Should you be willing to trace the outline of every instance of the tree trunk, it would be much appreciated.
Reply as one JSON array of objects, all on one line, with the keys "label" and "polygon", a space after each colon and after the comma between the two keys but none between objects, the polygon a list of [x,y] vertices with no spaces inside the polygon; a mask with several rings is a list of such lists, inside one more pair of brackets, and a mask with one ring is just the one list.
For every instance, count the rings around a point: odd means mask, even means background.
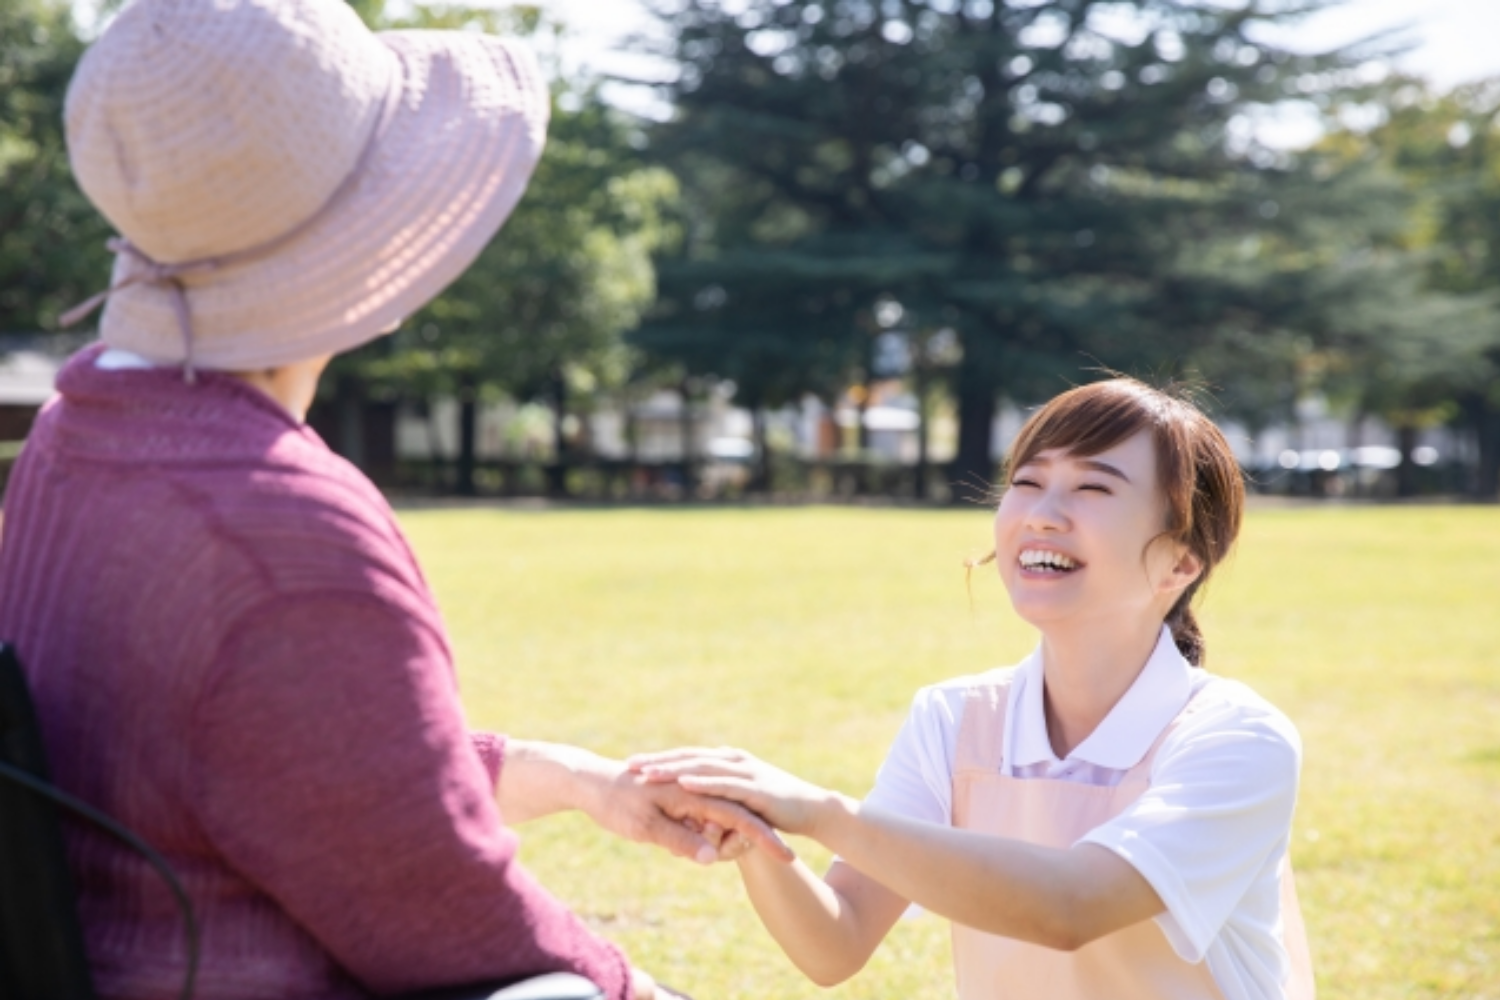
[{"label": "tree trunk", "polygon": [[1398,448],[1400,452],[1400,462],[1396,469],[1397,489],[1397,496],[1403,498],[1415,496],[1417,492],[1417,481],[1416,466],[1412,456],[1416,446],[1418,432],[1416,427],[1402,426],[1397,428]]},{"label": "tree trunk", "polygon": [[867,379],[862,385],[857,407],[856,441],[859,459],[865,459],[869,454],[871,444],[870,433],[867,423],[867,413],[869,408],[872,392],[872,381]]},{"label": "tree trunk", "polygon": [[624,433],[627,461],[632,467],[640,463],[639,444],[639,420],[635,402],[628,394],[624,400]]},{"label": "tree trunk", "polygon": [[1500,409],[1481,396],[1474,396],[1464,408],[1468,414],[1470,423],[1475,432],[1478,453],[1471,493],[1477,499],[1491,501],[1500,500]]},{"label": "tree trunk", "polygon": [[697,486],[696,466],[693,446],[694,426],[689,379],[683,379],[679,386],[681,401],[680,419],[679,423],[681,442],[681,473],[684,499],[690,499],[696,494]]},{"label": "tree trunk", "polygon": [[757,405],[752,408],[752,430],[754,453],[754,466],[749,485],[749,491],[769,494],[773,491],[772,472],[767,439],[766,414],[763,406]]},{"label": "tree trunk", "polygon": [[[1346,435],[1346,446],[1351,455],[1364,444],[1363,429],[1366,416],[1363,410],[1357,410],[1347,426]],[[1363,471],[1358,465],[1354,465],[1351,477],[1352,487],[1351,496],[1358,498],[1363,496],[1366,492],[1363,479]]]},{"label": "tree trunk", "polygon": [[964,365],[958,372],[957,403],[959,425],[957,453],[949,471],[954,486],[953,497],[954,501],[987,501],[995,484],[996,466],[992,456],[992,428],[997,409],[996,393],[993,383],[973,372],[969,365]]},{"label": "tree trunk", "polygon": [[859,398],[856,415],[857,424],[856,431],[857,451],[855,469],[855,493],[860,496],[866,496],[874,493],[872,481],[873,477],[871,443],[871,435],[867,419],[873,393],[873,378],[867,376],[862,386],[862,391]]},{"label": "tree trunk", "polygon": [[568,497],[567,475],[568,446],[565,431],[565,423],[567,415],[567,388],[565,374],[560,370],[553,373],[551,380],[551,390],[553,409],[553,439],[554,448],[553,461],[546,467],[547,489],[549,497],[559,499]]},{"label": "tree trunk", "polygon": [[339,379],[335,389],[338,406],[339,432],[337,451],[351,463],[364,470],[366,462],[364,443],[365,436],[364,419],[364,393],[362,384],[353,376],[345,375]]},{"label": "tree trunk", "polygon": [[478,420],[477,389],[472,376],[462,376],[459,387],[459,451],[456,470],[455,492],[461,496],[475,496],[477,491],[475,477],[477,454],[477,426]]},{"label": "tree trunk", "polygon": [[918,500],[928,499],[927,471],[929,462],[928,421],[930,406],[930,380],[925,369],[918,367],[914,374],[918,421],[916,429],[917,439],[917,456],[914,474],[914,498]]}]

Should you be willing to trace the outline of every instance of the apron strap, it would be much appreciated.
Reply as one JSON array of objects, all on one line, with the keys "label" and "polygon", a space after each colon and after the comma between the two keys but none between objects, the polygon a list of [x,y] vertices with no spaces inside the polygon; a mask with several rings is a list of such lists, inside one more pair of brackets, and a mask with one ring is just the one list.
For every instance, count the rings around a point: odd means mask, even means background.
[{"label": "apron strap", "polygon": [[975,770],[991,773],[1004,767],[1005,721],[1014,668],[1002,671],[993,679],[970,687],[964,691],[962,712],[955,749],[954,771]]}]

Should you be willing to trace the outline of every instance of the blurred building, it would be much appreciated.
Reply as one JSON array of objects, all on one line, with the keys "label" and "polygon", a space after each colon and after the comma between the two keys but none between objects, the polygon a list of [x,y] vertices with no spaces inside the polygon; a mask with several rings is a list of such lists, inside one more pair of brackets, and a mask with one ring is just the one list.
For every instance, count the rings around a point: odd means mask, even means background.
[{"label": "blurred building", "polygon": [[[1294,421],[1254,430],[1229,421],[1222,426],[1254,488],[1267,492],[1325,496],[1395,494],[1398,469],[1418,492],[1461,492],[1466,471],[1477,462],[1477,446],[1462,433],[1443,426],[1409,434],[1407,440],[1375,417],[1352,420],[1331,412],[1325,401],[1313,397],[1300,403]],[[663,389],[565,418],[562,430],[571,452],[619,463],[659,466],[691,460],[729,477],[756,459],[755,415],[735,404],[732,383],[703,385],[687,401],[679,390]],[[760,415],[771,451],[808,464],[862,462],[906,467],[916,463],[923,426],[915,397],[899,379],[848,392],[830,405],[812,396]],[[398,484],[401,463],[449,463],[459,457],[459,404],[454,398],[410,401],[365,399],[356,386],[334,386],[308,420],[333,448],[357,463],[382,485]],[[90,335],[0,334],[0,482],[42,405],[54,394],[55,376],[69,355],[90,341]],[[481,462],[555,462],[556,429],[552,412],[544,405],[497,401],[480,406],[476,451]],[[951,414],[940,410],[927,418],[928,462],[937,467],[953,458],[958,428]],[[992,436],[995,460],[1001,458],[1025,420],[1028,411],[1008,402],[997,411]],[[1402,447],[1408,448],[1412,462],[1402,469]]]},{"label": "blurred building", "polygon": [[0,442],[20,442],[29,434],[32,422],[43,404],[53,395],[56,375],[69,355],[86,344],[91,337],[37,333],[33,334],[0,334]]}]

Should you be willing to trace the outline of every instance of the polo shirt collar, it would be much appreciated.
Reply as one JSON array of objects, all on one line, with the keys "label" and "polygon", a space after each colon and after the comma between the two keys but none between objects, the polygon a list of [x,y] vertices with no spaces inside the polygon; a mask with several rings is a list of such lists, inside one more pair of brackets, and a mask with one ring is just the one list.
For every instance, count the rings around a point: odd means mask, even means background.
[{"label": "polo shirt collar", "polygon": [[[1176,647],[1169,628],[1165,624],[1143,671],[1093,732],[1067,758],[1114,770],[1128,769],[1141,761],[1162,731],[1184,709],[1192,694],[1192,668]],[[1059,762],[1049,742],[1044,706],[1044,674],[1040,646],[1020,666],[1016,675],[1021,686],[1010,718],[1014,736],[1008,740],[1012,753],[1011,768]]]}]

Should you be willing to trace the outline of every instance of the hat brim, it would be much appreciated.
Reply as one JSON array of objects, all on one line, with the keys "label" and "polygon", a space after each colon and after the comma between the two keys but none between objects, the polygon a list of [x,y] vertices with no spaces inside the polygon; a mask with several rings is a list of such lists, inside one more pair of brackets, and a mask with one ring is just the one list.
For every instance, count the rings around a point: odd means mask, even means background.
[{"label": "hat brim", "polygon": [[[351,349],[374,338],[439,294],[475,260],[519,201],[542,150],[549,111],[549,90],[533,56],[521,45],[477,33],[416,31],[379,34],[400,65],[399,101],[358,174],[304,230],[262,257],[212,272],[184,277],[193,332],[193,362],[199,367],[224,370],[257,370]],[[168,291],[137,283],[112,295],[99,325],[103,341],[163,363],[184,362],[185,349]],[[131,264],[123,257],[116,265],[117,281]]]}]

